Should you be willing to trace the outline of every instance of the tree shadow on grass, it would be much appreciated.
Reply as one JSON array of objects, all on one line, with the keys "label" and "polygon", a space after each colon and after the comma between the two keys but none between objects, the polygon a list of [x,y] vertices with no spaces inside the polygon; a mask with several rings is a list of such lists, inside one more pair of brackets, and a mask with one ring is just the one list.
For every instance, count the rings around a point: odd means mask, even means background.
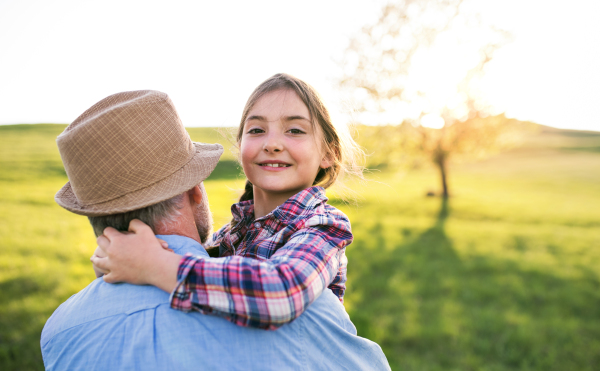
[{"label": "tree shadow on grass", "polygon": [[[546,370],[593,370],[600,363],[600,284],[596,275],[587,273],[580,279],[569,280],[557,277],[550,272],[525,269],[512,262],[483,256],[475,256],[464,260],[456,254],[452,241],[445,232],[445,224],[450,215],[448,201],[443,199],[434,225],[412,238],[413,231],[385,223],[384,215],[370,227],[361,223],[354,229],[355,241],[348,250],[349,262],[349,284],[348,297],[351,301],[350,315],[360,335],[373,340],[381,345],[393,369],[410,370],[476,370],[480,369],[499,370],[525,369]],[[517,239],[518,249],[526,249],[525,240]]]}]

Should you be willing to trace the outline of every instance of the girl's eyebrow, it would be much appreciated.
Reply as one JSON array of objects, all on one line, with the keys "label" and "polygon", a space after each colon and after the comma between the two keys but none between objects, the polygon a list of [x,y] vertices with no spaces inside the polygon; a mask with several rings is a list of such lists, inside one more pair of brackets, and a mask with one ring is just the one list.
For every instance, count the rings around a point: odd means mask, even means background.
[{"label": "girl's eyebrow", "polygon": [[295,115],[291,116],[288,116],[283,118],[287,121],[298,120],[302,120],[311,121],[307,118],[299,115]]},{"label": "girl's eyebrow", "polygon": [[[283,117],[283,120],[286,121],[299,120],[303,120],[310,121],[309,119],[303,116],[299,115],[294,115],[292,116],[287,116]],[[260,121],[265,121],[263,122],[269,121],[263,116],[257,115],[247,116],[246,122],[247,121],[255,120]]]},{"label": "girl's eyebrow", "polygon": [[257,115],[254,115],[247,117],[246,121],[254,120],[263,121],[267,121],[265,117]]}]

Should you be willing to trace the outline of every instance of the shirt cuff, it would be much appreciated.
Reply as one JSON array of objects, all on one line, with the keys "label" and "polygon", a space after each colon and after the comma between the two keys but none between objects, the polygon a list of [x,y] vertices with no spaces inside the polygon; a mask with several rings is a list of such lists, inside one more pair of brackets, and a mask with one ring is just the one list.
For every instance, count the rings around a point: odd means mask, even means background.
[{"label": "shirt cuff", "polygon": [[[188,278],[189,278],[190,273],[194,274],[194,268],[202,258],[193,255],[188,252],[181,260],[179,264],[177,276],[177,284],[170,296],[169,300],[171,308],[186,312],[193,310],[193,298],[198,296],[197,293],[193,292],[190,287]],[[198,289],[197,283],[194,288]]]}]

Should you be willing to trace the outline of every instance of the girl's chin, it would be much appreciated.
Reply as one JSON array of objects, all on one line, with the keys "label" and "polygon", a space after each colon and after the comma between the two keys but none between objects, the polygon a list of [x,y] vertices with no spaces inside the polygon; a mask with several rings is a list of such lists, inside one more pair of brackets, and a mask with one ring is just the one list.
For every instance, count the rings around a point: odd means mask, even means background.
[{"label": "girl's chin", "polygon": [[293,195],[299,192],[304,189],[306,188],[304,187],[299,187],[301,188],[293,187],[279,187],[271,185],[270,186],[264,187],[258,187],[262,192],[270,194],[275,194],[280,195],[289,194],[289,196]]}]

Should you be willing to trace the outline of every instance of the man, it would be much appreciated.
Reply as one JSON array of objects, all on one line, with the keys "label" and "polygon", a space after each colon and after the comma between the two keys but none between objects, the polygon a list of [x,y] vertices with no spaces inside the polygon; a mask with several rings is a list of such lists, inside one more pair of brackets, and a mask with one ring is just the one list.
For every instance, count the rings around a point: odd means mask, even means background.
[{"label": "man", "polygon": [[[99,278],[59,307],[45,325],[41,339],[42,354],[47,369],[123,370],[254,369],[328,369],[389,369],[386,359],[377,344],[356,336],[356,331],[339,300],[327,289],[298,319],[273,332],[237,326],[220,317],[175,311],[169,307],[169,295],[156,287],[124,284],[110,285]],[[213,171],[223,150],[219,144],[192,143],[170,100],[164,93],[152,91],[139,91],[115,94],[97,103],[78,118],[56,139],[70,181],[56,194],[56,201],[69,211],[88,216],[97,236],[108,226],[121,230],[127,230],[132,219],[141,219],[179,255],[187,253],[208,257],[201,244],[207,237],[211,226],[210,213],[202,181]]]}]

